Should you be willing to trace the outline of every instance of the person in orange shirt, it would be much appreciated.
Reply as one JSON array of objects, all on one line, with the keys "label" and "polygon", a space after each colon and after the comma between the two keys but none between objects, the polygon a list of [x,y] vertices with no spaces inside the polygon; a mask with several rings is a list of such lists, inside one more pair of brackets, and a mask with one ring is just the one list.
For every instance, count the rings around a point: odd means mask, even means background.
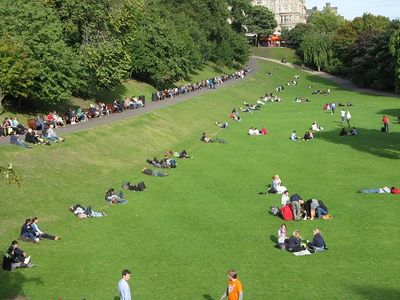
[{"label": "person in orange shirt", "polygon": [[228,284],[227,289],[221,297],[220,300],[222,300],[226,298],[229,300],[243,300],[243,288],[241,283],[239,279],[237,279],[237,272],[232,269],[227,272],[228,282]]}]

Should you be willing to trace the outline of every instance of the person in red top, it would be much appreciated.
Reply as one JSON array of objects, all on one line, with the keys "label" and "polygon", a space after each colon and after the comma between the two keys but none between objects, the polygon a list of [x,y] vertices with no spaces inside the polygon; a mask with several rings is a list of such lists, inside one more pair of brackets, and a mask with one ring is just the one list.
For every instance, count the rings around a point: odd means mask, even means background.
[{"label": "person in red top", "polygon": [[389,191],[393,194],[400,194],[400,188],[392,187],[391,186],[391,191]]},{"label": "person in red top", "polygon": [[232,269],[227,272],[228,280],[228,285],[226,290],[222,296],[221,296],[220,300],[222,300],[226,298],[229,300],[243,300],[243,289],[242,285],[240,281],[237,277],[237,272]]},{"label": "person in red top", "polygon": [[384,131],[388,133],[389,133],[389,120],[387,116],[383,116],[382,120],[384,128]]}]

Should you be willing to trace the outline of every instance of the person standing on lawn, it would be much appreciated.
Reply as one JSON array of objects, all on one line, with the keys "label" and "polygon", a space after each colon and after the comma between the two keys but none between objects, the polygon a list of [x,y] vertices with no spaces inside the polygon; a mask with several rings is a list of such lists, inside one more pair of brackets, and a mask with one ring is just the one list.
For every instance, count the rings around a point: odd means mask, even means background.
[{"label": "person standing on lawn", "polygon": [[128,282],[131,276],[131,272],[128,270],[126,269],[122,271],[122,277],[119,282],[118,284],[118,288],[120,296],[120,300],[131,300],[131,295],[130,288]]},{"label": "person standing on lawn", "polygon": [[225,292],[221,297],[220,300],[226,299],[231,300],[243,300],[243,289],[242,285],[240,281],[237,277],[237,272],[232,269],[227,272],[228,280],[228,284],[227,288]]}]

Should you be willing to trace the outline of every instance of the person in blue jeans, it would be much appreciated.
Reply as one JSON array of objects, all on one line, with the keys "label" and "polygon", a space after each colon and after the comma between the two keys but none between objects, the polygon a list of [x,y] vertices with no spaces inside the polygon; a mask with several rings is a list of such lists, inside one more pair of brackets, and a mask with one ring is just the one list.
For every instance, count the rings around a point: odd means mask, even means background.
[{"label": "person in blue jeans", "polygon": [[14,130],[10,135],[10,144],[12,144],[25,148],[31,148],[31,146],[30,146],[24,142],[20,141],[18,137],[18,136]]},{"label": "person in blue jeans", "polygon": [[106,192],[105,196],[105,200],[113,204],[117,204],[117,203],[121,204],[125,204],[129,202],[123,198],[124,196],[122,192],[120,192],[117,194],[113,188],[111,188]]},{"label": "person in blue jeans", "polygon": [[308,247],[311,251],[318,252],[326,250],[327,248],[326,244],[320,230],[318,229],[314,229],[313,232],[313,240],[307,244]]},{"label": "person in blue jeans", "polygon": [[23,240],[29,239],[33,241],[34,243],[38,243],[39,242],[39,238],[36,234],[35,230],[32,227],[32,220],[27,218],[21,228],[20,237]]}]

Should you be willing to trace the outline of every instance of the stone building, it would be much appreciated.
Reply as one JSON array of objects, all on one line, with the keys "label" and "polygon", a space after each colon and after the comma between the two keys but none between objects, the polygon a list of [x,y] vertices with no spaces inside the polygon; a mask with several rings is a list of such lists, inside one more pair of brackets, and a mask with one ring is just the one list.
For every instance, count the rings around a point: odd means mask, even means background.
[{"label": "stone building", "polygon": [[[322,11],[326,9],[329,10],[331,10],[334,14],[338,14],[338,7],[335,7],[331,6],[331,3],[325,3],[327,4],[323,7]],[[315,6],[310,9],[306,9],[306,12],[307,18],[313,14],[315,12],[320,11],[317,9],[319,8]]]},{"label": "stone building", "polygon": [[258,5],[265,6],[275,14],[275,18],[278,24],[278,26],[275,31],[276,34],[280,34],[283,28],[291,29],[295,27],[298,23],[306,23],[306,11],[305,0],[252,0],[252,5]]}]

